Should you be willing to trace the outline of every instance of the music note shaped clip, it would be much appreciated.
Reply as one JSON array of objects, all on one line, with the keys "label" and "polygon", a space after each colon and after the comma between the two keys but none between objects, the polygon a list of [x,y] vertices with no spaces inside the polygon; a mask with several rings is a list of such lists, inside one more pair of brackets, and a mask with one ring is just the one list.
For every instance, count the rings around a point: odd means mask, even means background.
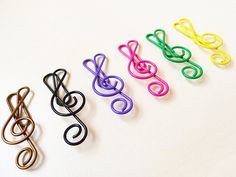
[{"label": "music note shaped clip", "polygon": [[170,47],[166,42],[166,35],[165,31],[161,29],[156,29],[153,34],[147,34],[146,37],[147,40],[155,45],[161,49],[163,54],[166,59],[172,62],[177,63],[183,63],[187,62],[188,64],[187,66],[183,67],[181,71],[184,77],[188,78],[189,79],[197,79],[201,77],[203,73],[203,70],[201,66],[190,60],[192,56],[192,54],[188,48],[182,46],[178,46]]},{"label": "music note shaped clip", "polygon": [[[65,69],[58,69],[51,73],[47,74],[43,79],[44,84],[45,84],[52,93],[53,94],[51,98],[50,104],[52,109],[57,115],[65,117],[73,116],[76,120],[79,123],[75,123],[66,128],[63,135],[64,140],[68,145],[72,145],[73,146],[81,144],[86,139],[88,132],[86,125],[83,123],[77,115],[77,113],[81,111],[85,104],[86,100],[86,99],[83,93],[79,91],[71,91],[69,92],[63,82],[66,78],[67,72]],[[72,128],[76,128],[78,129],[77,133],[72,136],[71,141],[68,137],[68,133]],[[49,79],[51,79],[51,84],[49,83]],[[57,105],[57,109],[56,107],[55,105]],[[64,110],[61,109],[64,108]]]},{"label": "music note shaped clip", "polygon": [[152,62],[148,60],[143,60],[137,53],[137,52],[139,45],[138,41],[134,40],[130,40],[127,44],[123,44],[118,47],[118,49],[125,57],[129,59],[128,67],[128,71],[131,76],[137,79],[143,79],[141,80],[153,78],[157,80],[157,81],[150,82],[148,85],[148,91],[154,96],[160,97],[165,95],[167,94],[169,90],[169,86],[168,85],[164,80],[157,76],[158,67]]},{"label": "music note shaped clip", "polygon": [[181,18],[177,23],[176,21],[173,25],[175,29],[184,35],[193,40],[194,43],[204,48],[206,48],[211,50],[214,52],[211,56],[210,59],[214,64],[221,65],[225,65],[229,63],[230,63],[231,59],[230,55],[225,51],[219,48],[223,46],[223,40],[219,35],[212,33],[206,33],[202,35],[198,34],[195,30],[192,24],[189,19],[185,18]]},{"label": "music note shaped clip", "polygon": [[[94,75],[94,78],[92,83],[92,87],[95,93],[100,96],[107,97],[111,97],[117,95],[121,95],[121,97],[117,98],[116,98],[112,101],[110,106],[112,110],[114,113],[122,115],[127,113],[131,111],[133,107],[133,102],[131,98],[122,92],[124,88],[124,81],[119,77],[114,75],[110,75],[108,76],[102,71],[102,67],[106,59],[105,55],[101,53],[99,53],[95,55],[93,59],[87,59],[83,61],[83,66]],[[123,104],[122,108],[118,108],[118,105],[116,106],[117,103],[123,103]],[[91,64],[93,68],[89,67],[89,63],[92,63]],[[99,90],[101,89],[102,91]]]},{"label": "music note shaped clip", "polygon": [[[30,137],[32,135],[35,128],[35,124],[30,114],[24,101],[31,90],[27,87],[22,87],[15,93],[10,94],[7,98],[7,103],[11,112],[10,116],[9,117],[4,125],[2,129],[2,138],[4,142],[10,145],[16,145],[21,143],[25,141],[27,142],[29,146],[24,148],[20,150],[16,157],[16,161],[15,162],[17,167],[20,169],[24,170],[29,168],[34,164],[36,160],[38,155],[37,150],[35,146]],[[6,130],[8,126],[12,121],[14,121],[10,128],[11,135],[13,136],[13,140],[8,139],[8,137],[6,137]]]}]

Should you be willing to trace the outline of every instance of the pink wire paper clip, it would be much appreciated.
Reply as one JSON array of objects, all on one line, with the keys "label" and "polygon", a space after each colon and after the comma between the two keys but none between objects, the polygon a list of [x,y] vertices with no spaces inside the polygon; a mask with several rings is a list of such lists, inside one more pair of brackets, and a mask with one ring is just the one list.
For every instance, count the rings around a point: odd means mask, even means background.
[{"label": "pink wire paper clip", "polygon": [[[152,95],[157,96],[163,96],[167,94],[169,90],[169,87],[167,83],[159,77],[157,75],[158,68],[157,67],[153,62],[146,60],[142,60],[142,59],[136,52],[139,46],[139,45],[138,41],[134,40],[130,40],[127,44],[123,44],[118,47],[118,49],[123,55],[129,59],[128,70],[128,71],[132,77],[139,79],[148,79],[154,77],[154,78],[159,81],[151,82],[148,85],[148,90]],[[155,87],[159,88],[157,90],[155,89],[154,91],[154,87],[157,88]]]}]

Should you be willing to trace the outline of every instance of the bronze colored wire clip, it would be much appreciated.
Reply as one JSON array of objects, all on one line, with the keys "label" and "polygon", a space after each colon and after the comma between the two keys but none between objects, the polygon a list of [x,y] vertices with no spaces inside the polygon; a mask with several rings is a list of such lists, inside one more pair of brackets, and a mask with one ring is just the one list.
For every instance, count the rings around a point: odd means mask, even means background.
[{"label": "bronze colored wire clip", "polygon": [[[29,146],[24,148],[20,150],[16,157],[16,161],[15,162],[17,167],[20,169],[24,170],[30,168],[35,162],[37,158],[37,151],[30,137],[32,135],[35,128],[35,124],[30,114],[24,101],[28,94],[29,94],[30,90],[28,87],[22,87],[15,93],[10,94],[7,98],[7,103],[11,112],[11,114],[8,119],[4,125],[2,129],[2,138],[4,142],[10,145],[14,145],[19,144],[25,141],[27,141],[29,145]],[[12,120],[14,121],[11,127],[10,128],[11,133],[13,136],[13,140],[8,140],[5,135],[5,132],[7,127]],[[16,101],[16,105],[13,101],[14,97]]]}]

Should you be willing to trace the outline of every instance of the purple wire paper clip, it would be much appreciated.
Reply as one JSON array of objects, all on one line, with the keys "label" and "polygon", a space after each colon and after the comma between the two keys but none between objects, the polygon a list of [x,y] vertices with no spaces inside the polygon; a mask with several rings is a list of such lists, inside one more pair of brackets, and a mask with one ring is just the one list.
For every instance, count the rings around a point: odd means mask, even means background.
[{"label": "purple wire paper clip", "polygon": [[[99,53],[95,55],[93,59],[87,59],[83,61],[83,66],[88,70],[95,76],[92,83],[92,87],[95,93],[100,96],[107,97],[111,97],[119,94],[123,97],[117,98],[115,98],[111,103],[111,108],[114,113],[119,114],[125,114],[129,112],[130,112],[133,107],[133,100],[121,91],[124,89],[124,82],[120,77],[112,75],[108,76],[102,71],[102,67],[106,58],[105,54]],[[123,102],[123,105],[121,109],[115,108],[115,104],[119,102]],[[90,68],[88,63],[92,63],[94,67],[94,70]],[[101,89],[106,90],[107,93],[103,93],[97,89]]]}]

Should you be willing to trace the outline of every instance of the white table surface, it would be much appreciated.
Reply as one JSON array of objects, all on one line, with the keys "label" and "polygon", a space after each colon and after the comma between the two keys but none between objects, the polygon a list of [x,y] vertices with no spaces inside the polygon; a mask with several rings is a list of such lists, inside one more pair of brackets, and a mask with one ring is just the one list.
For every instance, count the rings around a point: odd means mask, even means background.
[{"label": "white table surface", "polygon": [[[36,130],[33,137],[35,142],[39,148],[39,159],[32,169],[24,171],[18,169],[15,165],[15,157],[20,147],[24,147],[25,143],[18,146],[10,146],[0,141],[0,177],[48,177],[52,176],[105,177],[236,177],[236,89],[235,48],[236,44],[235,35],[236,30],[235,19],[235,14],[236,1],[232,0],[205,0],[191,1],[187,0],[171,1],[149,0],[144,1],[108,0],[91,1],[71,0],[33,0],[0,0],[0,79],[1,83],[0,102],[0,126],[2,127],[10,113],[6,103],[7,95],[26,85],[30,87],[34,94],[29,110],[36,123]],[[83,144],[72,148],[64,142],[62,136],[65,129],[76,120],[72,118],[61,118],[52,111],[49,104],[52,95],[42,82],[43,75],[61,67],[65,68],[71,75],[67,86],[69,90],[80,90],[86,95],[87,101],[85,108],[78,114],[89,128],[89,136]],[[106,64],[106,73],[121,76],[125,81],[126,93],[134,99],[135,108],[129,115],[123,116],[115,115],[110,108],[110,100],[96,95],[91,88],[91,84],[93,77],[82,65],[82,61],[86,58],[93,57],[97,52],[102,52],[108,56],[109,60]],[[117,46],[131,39],[137,39],[142,46],[141,57],[156,62],[159,69],[159,75],[170,84],[170,95],[163,98],[156,98],[149,94],[146,88],[148,82],[134,79],[127,72],[128,61],[117,51]],[[168,62],[162,55],[160,50],[145,39],[146,34],[152,32],[158,28],[166,29],[168,42],[171,46],[180,45],[188,47],[193,52],[193,60],[204,68],[204,78],[193,82],[186,79],[181,75],[181,65]],[[211,63],[209,57],[211,52],[205,52],[197,46],[190,40],[172,28],[172,23],[183,17],[190,18],[198,33],[213,32],[222,36],[225,43],[224,48],[232,57],[232,62],[227,68],[220,68]]]}]

